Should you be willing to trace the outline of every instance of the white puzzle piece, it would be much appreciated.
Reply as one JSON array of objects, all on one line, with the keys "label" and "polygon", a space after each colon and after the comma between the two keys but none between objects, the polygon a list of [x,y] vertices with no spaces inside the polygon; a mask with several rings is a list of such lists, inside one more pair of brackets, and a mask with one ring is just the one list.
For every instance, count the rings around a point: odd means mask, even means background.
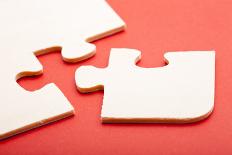
[{"label": "white puzzle piece", "polygon": [[108,67],[103,69],[99,69],[92,66],[83,66],[77,69],[75,77],[77,86],[80,91],[85,93],[104,89],[104,96],[101,116],[103,122],[108,123],[188,123],[198,121],[204,119],[212,112],[214,105],[214,91],[215,69],[215,51],[199,51],[177,52],[169,52],[164,55],[167,63],[167,66],[155,68],[143,68],[135,65],[138,60],[140,60],[141,52],[133,49],[111,49],[110,58]]},{"label": "white puzzle piece", "polygon": [[42,67],[35,56],[50,52],[56,51],[62,48],[62,56],[65,61],[74,62],[89,58],[95,53],[95,45],[87,43],[112,34],[125,29],[125,24],[109,6],[104,0],[72,0],[68,1],[54,0],[24,0],[18,1],[10,0],[0,1],[0,17],[1,21],[0,30],[0,50],[2,57],[0,64],[1,74],[0,101],[0,140],[21,132],[61,119],[74,114],[74,109],[59,89],[53,84],[47,85],[40,90],[33,92],[26,91],[17,84],[16,80],[24,76],[29,76],[42,74]]}]

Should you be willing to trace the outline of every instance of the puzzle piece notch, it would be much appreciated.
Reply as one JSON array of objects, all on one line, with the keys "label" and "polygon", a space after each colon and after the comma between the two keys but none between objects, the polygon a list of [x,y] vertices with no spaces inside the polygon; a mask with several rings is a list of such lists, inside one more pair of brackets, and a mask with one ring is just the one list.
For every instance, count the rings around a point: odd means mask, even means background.
[{"label": "puzzle piece notch", "polygon": [[186,123],[198,121],[204,119],[212,112],[214,105],[214,87],[215,65],[215,53],[212,51],[199,51],[177,52],[170,52],[165,54],[166,61],[169,62],[167,66],[155,68],[144,68],[136,66],[134,62],[138,61],[140,57],[140,52],[132,49],[112,49],[110,55],[109,66],[103,69],[99,69],[91,66],[83,66],[77,69],[75,77],[78,89],[82,92],[89,92],[98,90],[104,88],[104,96],[101,116],[103,122],[120,122],[137,123],[152,122],[175,123]]},{"label": "puzzle piece notch", "polygon": [[[18,79],[25,76],[33,75],[38,74],[42,74],[42,66],[39,62],[36,57],[31,51],[27,53],[14,53],[8,55],[1,61],[1,65],[9,64],[3,68],[2,67],[3,75],[0,80],[1,88],[5,91],[1,94],[1,98],[5,101],[0,103],[2,108],[0,110],[1,115],[0,120],[1,125],[0,128],[0,139],[4,139],[14,135],[48,123],[56,121],[72,115],[74,114],[74,110],[72,106],[56,85],[52,83],[45,86],[41,89],[33,92],[27,91],[20,87],[16,81]],[[23,70],[23,72],[19,71]]]}]

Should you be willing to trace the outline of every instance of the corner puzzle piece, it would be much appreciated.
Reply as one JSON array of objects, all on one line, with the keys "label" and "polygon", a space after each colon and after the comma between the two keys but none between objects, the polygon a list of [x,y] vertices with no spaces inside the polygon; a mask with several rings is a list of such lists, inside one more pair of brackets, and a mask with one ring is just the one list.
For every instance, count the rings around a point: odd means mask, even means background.
[{"label": "corner puzzle piece", "polygon": [[90,92],[100,90],[104,88],[104,96],[101,116],[104,123],[186,123],[198,121],[204,119],[212,112],[214,105],[214,88],[215,66],[215,53],[212,51],[200,51],[178,52],[169,52],[164,55],[168,64],[167,66],[155,68],[142,68],[135,65],[138,60],[140,60],[141,52],[133,49],[113,49],[112,48],[108,67],[104,69],[99,69],[92,66],[83,66],[77,69],[75,77],[78,89],[82,92]]},{"label": "corner puzzle piece", "polygon": [[80,1],[72,0],[68,1],[46,0],[26,0],[18,1],[8,0],[0,2],[0,17],[1,21],[0,30],[0,50],[2,58],[0,62],[1,75],[0,100],[0,140],[22,132],[63,118],[74,114],[74,110],[72,106],[59,89],[53,84],[47,85],[40,90],[33,92],[26,91],[17,84],[16,80],[24,76],[29,76],[42,74],[42,66],[34,56],[56,51],[62,47],[62,56],[65,61],[73,62],[80,61],[94,55],[95,46],[91,44],[87,43],[115,33],[124,29],[125,25],[121,19],[117,15],[103,0],[86,0]]},{"label": "corner puzzle piece", "polygon": [[35,51],[49,47],[53,48],[58,47],[62,48],[62,56],[65,61],[74,62],[89,58],[95,54],[95,45],[88,43],[110,35],[125,29],[125,24],[122,20],[111,8],[104,0],[69,0],[68,2],[63,0],[22,0],[18,1],[10,0],[0,1],[0,20],[1,18],[0,33],[1,44],[7,52],[10,45],[13,51]]}]

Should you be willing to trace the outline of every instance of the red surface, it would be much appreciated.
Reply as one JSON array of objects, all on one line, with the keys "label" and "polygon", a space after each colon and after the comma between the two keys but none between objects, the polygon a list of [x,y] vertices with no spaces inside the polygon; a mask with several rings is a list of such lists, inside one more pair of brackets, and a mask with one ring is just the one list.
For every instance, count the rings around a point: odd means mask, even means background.
[{"label": "red surface", "polygon": [[[42,87],[47,83],[54,82],[62,91],[67,97],[75,108],[76,112],[76,116],[45,126],[41,127],[0,142],[0,155],[26,154],[41,155],[111,155],[121,154],[122,155],[140,155],[144,154],[148,155],[155,154],[175,155],[218,154],[232,154],[232,123],[231,119],[232,115],[232,13],[232,1],[228,0],[128,0],[109,0],[111,5],[125,21],[128,26],[126,31],[105,39],[95,42],[97,49],[97,53],[95,57],[86,61],[76,64],[69,64],[62,62],[60,53],[54,53],[38,57],[44,68],[44,75],[34,78],[25,78],[19,81],[20,85],[29,90],[34,90]],[[216,50],[216,85],[215,108],[211,116],[207,119],[198,123],[182,125],[152,124],[101,124],[100,119],[100,115],[103,92],[98,92],[85,95],[78,93],[75,87],[74,78],[75,69],[82,65],[94,65],[98,67],[103,67],[107,66],[110,48],[119,47],[135,48],[142,51],[142,59],[138,65],[145,67],[156,67],[164,65],[163,54],[166,51],[189,50]]]}]

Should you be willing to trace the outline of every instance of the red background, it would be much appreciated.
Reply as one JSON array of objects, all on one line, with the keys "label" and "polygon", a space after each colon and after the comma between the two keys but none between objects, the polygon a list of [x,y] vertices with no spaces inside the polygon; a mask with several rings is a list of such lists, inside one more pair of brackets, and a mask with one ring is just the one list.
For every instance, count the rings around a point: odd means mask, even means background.
[{"label": "red background", "polygon": [[[77,64],[67,64],[61,60],[61,56],[59,52],[37,57],[44,67],[44,75],[33,78],[24,78],[19,80],[19,84],[28,90],[35,90],[41,88],[48,83],[54,82],[59,87],[75,108],[76,112],[75,116],[21,134],[0,142],[0,155],[26,154],[43,155],[49,154],[54,155],[114,155],[119,154],[123,155],[160,154],[171,155],[198,154],[232,154],[232,123],[231,119],[232,115],[232,49],[232,0],[108,0],[109,3],[124,20],[127,24],[126,31],[110,37],[94,42],[97,47],[97,53],[95,57]],[[164,65],[163,56],[164,52],[168,51],[191,50],[210,50],[214,49],[216,52],[216,83],[215,108],[211,116],[207,119],[198,123],[181,125],[161,124],[101,124],[100,115],[103,92],[99,92],[88,94],[81,94],[76,90],[74,80],[74,72],[81,65],[93,65],[99,67],[103,67],[107,66],[110,49],[114,47],[122,47],[138,49],[142,51],[142,59],[137,65],[144,67],[158,67]]]}]

